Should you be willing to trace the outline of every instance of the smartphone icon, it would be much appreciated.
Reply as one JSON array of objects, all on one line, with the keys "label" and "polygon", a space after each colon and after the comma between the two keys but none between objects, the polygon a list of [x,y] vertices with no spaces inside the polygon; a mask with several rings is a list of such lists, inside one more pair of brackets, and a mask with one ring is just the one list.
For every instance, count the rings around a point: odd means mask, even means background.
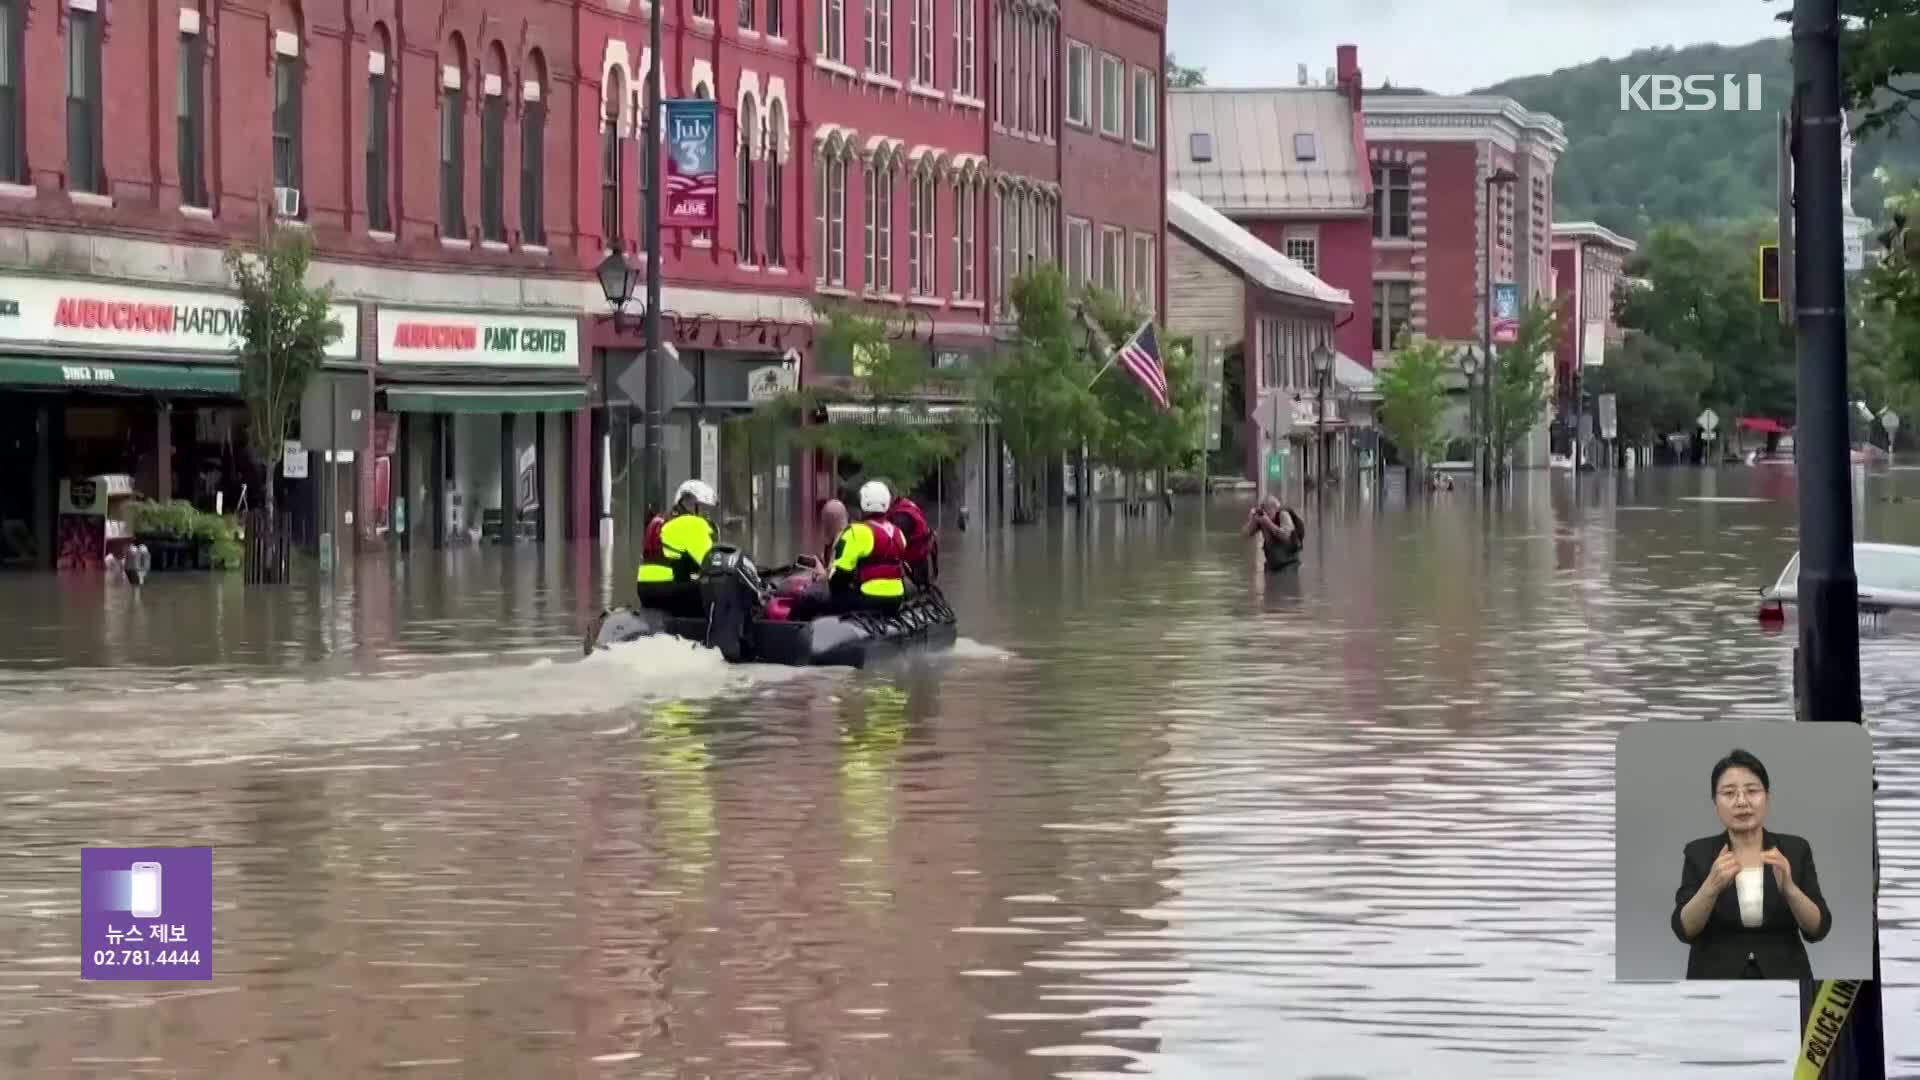
[{"label": "smartphone icon", "polygon": [[161,894],[162,868],[159,862],[136,862],[131,865],[130,876],[131,883],[130,896],[131,914],[136,918],[158,918],[162,911]]}]

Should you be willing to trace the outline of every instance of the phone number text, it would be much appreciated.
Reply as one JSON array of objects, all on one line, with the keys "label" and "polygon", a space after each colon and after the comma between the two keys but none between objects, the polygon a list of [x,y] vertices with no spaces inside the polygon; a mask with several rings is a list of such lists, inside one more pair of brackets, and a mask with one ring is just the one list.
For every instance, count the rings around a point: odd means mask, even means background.
[{"label": "phone number text", "polygon": [[103,949],[92,952],[92,963],[96,966],[124,966],[177,965],[193,966],[200,964],[200,950]]}]

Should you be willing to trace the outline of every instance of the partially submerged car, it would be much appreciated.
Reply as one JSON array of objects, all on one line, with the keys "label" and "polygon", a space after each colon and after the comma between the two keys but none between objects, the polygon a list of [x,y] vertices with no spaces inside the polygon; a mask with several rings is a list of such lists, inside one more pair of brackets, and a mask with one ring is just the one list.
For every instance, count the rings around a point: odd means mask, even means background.
[{"label": "partially submerged car", "polygon": [[[1863,628],[1883,629],[1889,614],[1896,610],[1920,610],[1920,546],[1857,542],[1853,547],[1858,602]],[[1797,605],[1800,556],[1797,551],[1772,586],[1762,589],[1759,616],[1762,625],[1776,630],[1784,624],[1786,607]]]},{"label": "partially submerged car", "polygon": [[[1894,621],[1920,623],[1912,613],[1920,611],[1920,546],[1857,542],[1853,547],[1860,633],[1865,637],[1882,635],[1892,630]],[[1758,616],[1762,628],[1777,633],[1785,628],[1787,608],[1797,607],[1800,555],[1796,552],[1772,586],[1761,589]],[[1804,704],[1801,700],[1802,675],[1800,650],[1796,644],[1793,657],[1793,691],[1796,715],[1804,715]]]}]

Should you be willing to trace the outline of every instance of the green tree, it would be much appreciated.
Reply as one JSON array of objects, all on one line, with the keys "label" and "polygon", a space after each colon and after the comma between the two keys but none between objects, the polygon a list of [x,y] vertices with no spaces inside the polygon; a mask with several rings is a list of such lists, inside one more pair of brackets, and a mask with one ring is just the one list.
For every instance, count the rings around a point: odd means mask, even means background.
[{"label": "green tree", "polygon": [[1596,394],[1614,394],[1618,437],[1630,443],[1644,444],[1674,432],[1690,431],[1702,407],[1702,396],[1712,376],[1706,361],[1691,349],[1682,350],[1649,335],[1635,333],[1621,345],[1609,350],[1604,364],[1590,369],[1586,380]]},{"label": "green tree", "polygon": [[[780,396],[756,408],[744,423],[754,445],[776,446],[788,435],[802,446],[860,463],[862,479],[884,477],[909,485],[933,466],[957,455],[965,444],[964,424],[935,417],[927,400],[929,393],[950,389],[949,381],[931,367],[924,351],[892,340],[885,320],[842,306],[825,305],[827,324],[818,341],[821,355],[851,358],[852,381],[848,388],[805,388]],[[828,423],[806,423],[822,406],[835,403],[856,406],[851,416]]]},{"label": "green tree", "polygon": [[261,496],[271,521],[275,512],[274,475],[283,458],[283,448],[310,380],[323,364],[325,352],[344,332],[330,311],[333,300],[331,286],[312,287],[305,283],[313,249],[305,230],[277,227],[264,238],[260,254],[250,254],[236,247],[224,255],[225,266],[241,299],[240,342],[236,349],[242,392],[249,416],[249,450],[265,475]]},{"label": "green tree", "polygon": [[[1168,384],[1169,408],[1162,411],[1135,379],[1113,366],[1094,382],[1093,389],[1099,408],[1099,420],[1089,440],[1094,459],[1128,474],[1184,467],[1201,454],[1201,426],[1205,417],[1204,390],[1197,377],[1190,341],[1183,339],[1169,341],[1162,336],[1162,360]],[[1107,339],[1106,352],[1098,361],[1106,366],[1114,351],[1123,346],[1147,319],[1145,313],[1110,293],[1089,288],[1085,298],[1088,314]]]},{"label": "green tree", "polygon": [[1551,378],[1550,366],[1561,328],[1560,307],[1552,303],[1531,303],[1522,310],[1515,341],[1498,347],[1488,374],[1490,378],[1488,432],[1493,456],[1503,474],[1511,469],[1511,455],[1544,418]]},{"label": "green tree", "polygon": [[1165,69],[1168,86],[1174,88],[1194,88],[1206,86],[1206,69],[1202,67],[1185,67],[1176,63],[1174,55],[1170,52],[1166,56]]},{"label": "green tree", "polygon": [[1018,338],[1003,356],[979,372],[975,398],[984,416],[997,425],[1014,463],[1016,474],[1013,520],[1018,524],[1035,520],[1033,486],[1045,462],[1080,447],[1099,429],[1099,403],[1091,388],[1095,370],[1079,350],[1076,323],[1068,307],[1065,281],[1057,267],[1041,266],[1015,279],[1012,291],[1018,326]]},{"label": "green tree", "polygon": [[1447,345],[1430,339],[1401,344],[1377,376],[1377,391],[1381,398],[1381,423],[1387,435],[1413,469],[1412,476],[1420,478],[1447,441],[1443,421],[1448,406],[1447,379],[1457,366],[1455,355]]},{"label": "green tree", "polygon": [[1753,223],[1708,231],[1678,224],[1655,228],[1627,268],[1645,284],[1624,289],[1618,308],[1620,325],[1649,334],[1680,352],[1691,352],[1706,361],[1710,377],[1700,400],[1725,418],[1747,415],[1782,418],[1792,415],[1796,393],[1796,368],[1792,334],[1780,323],[1777,308],[1759,302],[1757,284],[1759,246],[1772,231],[1772,223]]}]

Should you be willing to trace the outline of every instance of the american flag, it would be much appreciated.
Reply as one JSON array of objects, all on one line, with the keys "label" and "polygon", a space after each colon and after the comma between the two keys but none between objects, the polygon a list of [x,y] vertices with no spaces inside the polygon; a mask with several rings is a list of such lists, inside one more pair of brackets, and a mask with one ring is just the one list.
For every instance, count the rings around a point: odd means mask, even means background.
[{"label": "american flag", "polygon": [[1152,322],[1148,320],[1117,353],[1116,360],[1144,389],[1160,410],[1164,411],[1170,408],[1168,385]]}]

